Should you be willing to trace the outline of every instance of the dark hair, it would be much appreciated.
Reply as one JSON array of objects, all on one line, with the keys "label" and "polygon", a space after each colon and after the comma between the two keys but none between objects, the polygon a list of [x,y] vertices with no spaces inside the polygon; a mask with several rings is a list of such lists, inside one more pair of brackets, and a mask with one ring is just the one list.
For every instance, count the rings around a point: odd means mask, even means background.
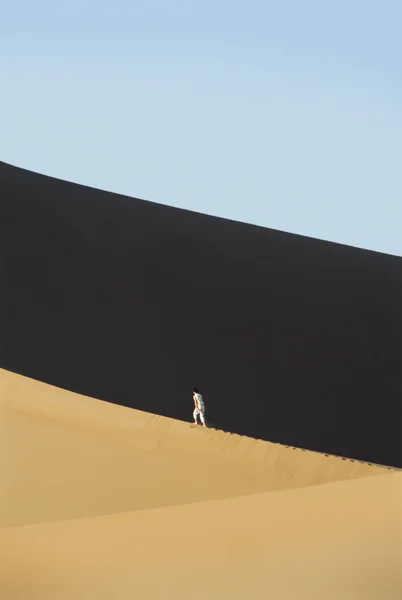
[{"label": "dark hair", "polygon": [[194,388],[193,391],[194,393],[198,393],[199,392],[198,388]]}]

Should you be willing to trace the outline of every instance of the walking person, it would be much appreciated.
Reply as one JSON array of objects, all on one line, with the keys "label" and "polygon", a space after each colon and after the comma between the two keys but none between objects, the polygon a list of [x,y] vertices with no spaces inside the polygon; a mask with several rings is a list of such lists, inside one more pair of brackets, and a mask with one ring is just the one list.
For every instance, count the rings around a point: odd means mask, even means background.
[{"label": "walking person", "polygon": [[199,392],[198,388],[193,388],[193,396],[194,404],[195,408],[193,414],[195,424],[198,424],[197,420],[198,414],[202,424],[206,428],[205,419],[205,406],[202,395]]}]

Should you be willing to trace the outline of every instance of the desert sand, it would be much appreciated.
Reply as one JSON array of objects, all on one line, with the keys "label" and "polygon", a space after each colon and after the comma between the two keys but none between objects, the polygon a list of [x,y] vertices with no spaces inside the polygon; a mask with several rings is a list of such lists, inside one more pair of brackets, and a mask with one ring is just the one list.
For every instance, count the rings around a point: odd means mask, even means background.
[{"label": "desert sand", "polygon": [[401,599],[402,593],[402,474],[394,469],[306,451],[210,429],[195,428],[186,423],[88,398],[0,369],[0,600],[84,600],[167,599],[270,599],[274,600]]}]

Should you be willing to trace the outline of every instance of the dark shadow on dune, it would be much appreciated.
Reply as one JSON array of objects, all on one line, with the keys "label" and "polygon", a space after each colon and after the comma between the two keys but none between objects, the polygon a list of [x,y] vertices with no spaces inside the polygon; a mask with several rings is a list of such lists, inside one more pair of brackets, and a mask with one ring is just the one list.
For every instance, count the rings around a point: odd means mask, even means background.
[{"label": "dark shadow on dune", "polygon": [[402,378],[402,259],[158,205],[52,179],[0,163],[0,237],[2,290],[0,296],[0,365],[5,368],[76,392],[163,415],[191,421],[191,390],[196,384],[205,395],[209,419],[225,430],[381,464],[402,466],[402,452],[400,439]]}]

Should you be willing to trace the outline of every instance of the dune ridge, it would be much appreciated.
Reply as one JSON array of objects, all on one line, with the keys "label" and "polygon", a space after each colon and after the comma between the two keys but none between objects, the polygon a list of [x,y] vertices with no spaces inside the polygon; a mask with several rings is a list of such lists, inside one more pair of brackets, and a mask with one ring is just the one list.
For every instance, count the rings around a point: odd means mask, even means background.
[{"label": "dune ridge", "polygon": [[399,600],[402,592],[402,475],[397,469],[296,449],[212,429],[192,428],[190,424],[82,396],[0,369],[0,599],[5,600],[125,600],[135,597],[147,599],[207,599],[334,600]]},{"label": "dune ridge", "polygon": [[124,600],[134,597],[150,599],[175,598],[180,600],[213,598],[293,600],[400,600],[402,589],[401,519],[402,479],[400,472],[384,476],[334,482],[330,484],[179,506],[22,526],[0,530],[0,591],[4,600]]},{"label": "dune ridge", "polygon": [[[45,521],[85,517],[122,511],[140,510],[306,486],[388,473],[389,468],[293,448],[212,429],[191,426],[187,423],[104,402],[60,389],[4,370],[0,370],[0,395],[2,438],[7,450],[1,459],[3,487],[0,522],[4,527]],[[192,408],[189,402],[189,417]]]}]

